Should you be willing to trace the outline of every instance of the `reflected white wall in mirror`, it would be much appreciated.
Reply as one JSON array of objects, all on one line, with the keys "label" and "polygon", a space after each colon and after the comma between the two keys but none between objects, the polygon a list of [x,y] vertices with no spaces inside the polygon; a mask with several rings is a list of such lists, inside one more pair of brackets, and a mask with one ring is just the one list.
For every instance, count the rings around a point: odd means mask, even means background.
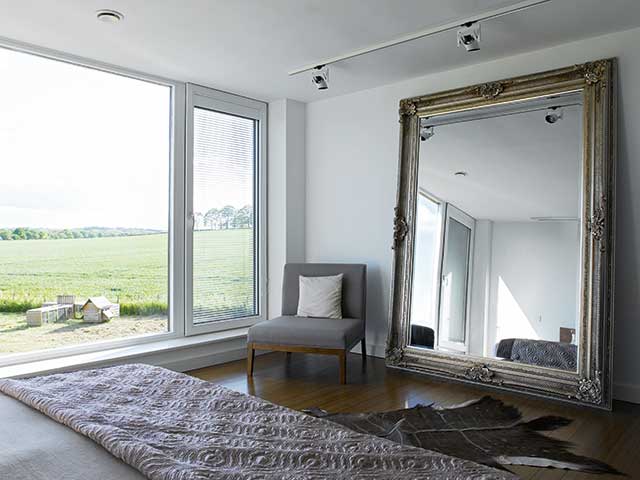
[{"label": "reflected white wall in mirror", "polygon": [[493,357],[554,368],[576,370],[579,334],[582,218],[582,108],[580,94],[567,95],[478,110],[466,116],[444,115],[420,120],[423,127],[433,127],[433,135],[420,143],[414,272],[412,292],[411,342],[413,346],[471,355]]}]

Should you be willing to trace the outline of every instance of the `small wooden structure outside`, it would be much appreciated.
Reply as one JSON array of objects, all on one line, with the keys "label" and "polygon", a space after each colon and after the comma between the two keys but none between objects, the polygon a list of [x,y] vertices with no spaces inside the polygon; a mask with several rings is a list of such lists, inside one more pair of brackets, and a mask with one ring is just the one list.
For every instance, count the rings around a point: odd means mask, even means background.
[{"label": "small wooden structure outside", "polygon": [[101,296],[99,297],[91,297],[86,301],[82,307],[83,321],[89,323],[99,323],[111,320],[114,317],[119,316],[119,304],[113,304],[105,297]]},{"label": "small wooden structure outside", "polygon": [[40,326],[45,323],[52,323],[60,320],[64,320],[69,318],[73,318],[74,308],[74,304],[67,304],[63,305],[57,304],[44,304],[43,307],[28,310],[26,313],[26,318],[28,326]]},{"label": "small wooden structure outside", "polygon": [[66,305],[70,304],[73,305],[75,304],[75,295],[57,295],[56,302],[57,304]]}]

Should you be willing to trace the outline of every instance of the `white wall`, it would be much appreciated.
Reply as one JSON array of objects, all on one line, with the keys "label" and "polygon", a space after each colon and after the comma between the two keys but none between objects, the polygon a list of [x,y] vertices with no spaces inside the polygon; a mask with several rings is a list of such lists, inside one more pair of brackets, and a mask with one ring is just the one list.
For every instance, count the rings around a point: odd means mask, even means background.
[{"label": "white wall", "polygon": [[477,220],[475,225],[472,270],[472,278],[470,292],[469,327],[469,354],[482,356],[490,354],[487,343],[489,323],[489,306],[491,278],[493,222],[489,220]]},{"label": "white wall", "polygon": [[376,345],[375,353],[383,352],[387,329],[392,252],[391,248],[393,208],[395,203],[398,154],[398,101],[402,98],[559,67],[617,55],[620,67],[619,150],[617,198],[617,232],[615,369],[616,397],[640,400],[640,359],[636,353],[640,338],[640,193],[640,134],[640,78],[640,51],[635,47],[640,29],[635,29],[485,63],[308,104],[306,132],[306,261],[325,261],[366,262],[369,266],[368,323],[367,342]]},{"label": "white wall", "polygon": [[493,222],[492,253],[490,280],[490,298],[488,338],[489,353],[493,355],[497,342],[504,338],[523,338],[559,341],[559,327],[578,328],[578,274],[580,235],[578,222]]},{"label": "white wall", "polygon": [[268,221],[268,319],[281,315],[281,299],[283,267],[286,262],[304,262],[305,256],[305,104],[287,99],[283,99],[269,103],[268,164],[267,175]]}]

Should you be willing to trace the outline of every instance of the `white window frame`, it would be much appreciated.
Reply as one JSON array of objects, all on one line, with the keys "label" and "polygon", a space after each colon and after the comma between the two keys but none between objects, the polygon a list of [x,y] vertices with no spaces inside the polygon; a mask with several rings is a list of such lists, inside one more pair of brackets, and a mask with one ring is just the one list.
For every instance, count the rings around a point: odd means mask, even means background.
[{"label": "white window frame", "polygon": [[[468,353],[469,345],[470,312],[473,262],[473,256],[475,241],[475,219],[450,203],[446,202],[442,221],[443,221],[442,237],[440,255],[438,306],[437,318],[438,322],[437,343],[439,349]],[[464,342],[458,342],[442,339],[440,334],[441,312],[440,308],[442,291],[442,268],[444,261],[446,244],[450,223],[452,219],[469,228],[470,232],[468,251],[468,263],[466,285]]]},{"label": "white window frame", "polygon": [[156,342],[185,337],[185,270],[184,266],[185,252],[184,234],[185,230],[185,89],[186,83],[147,74],[25,43],[0,38],[0,47],[18,52],[118,75],[170,87],[170,169],[168,186],[169,190],[168,247],[168,279],[167,283],[169,308],[168,315],[168,331],[164,333],[150,334],[118,339],[101,341],[37,351],[13,354],[0,357],[0,366],[6,366],[52,359]]},{"label": "white window frame", "polygon": [[[185,189],[187,220],[185,231],[185,335],[189,336],[249,326],[266,319],[267,303],[267,279],[266,194],[266,149],[267,127],[267,103],[197,85],[187,83],[186,93],[186,191]],[[258,291],[257,298],[257,306],[258,314],[253,316],[195,324],[193,318],[193,238],[194,218],[193,205],[194,111],[196,107],[255,120],[258,122],[255,174],[255,186],[254,227],[256,231],[256,261],[257,271],[256,286]]]}]

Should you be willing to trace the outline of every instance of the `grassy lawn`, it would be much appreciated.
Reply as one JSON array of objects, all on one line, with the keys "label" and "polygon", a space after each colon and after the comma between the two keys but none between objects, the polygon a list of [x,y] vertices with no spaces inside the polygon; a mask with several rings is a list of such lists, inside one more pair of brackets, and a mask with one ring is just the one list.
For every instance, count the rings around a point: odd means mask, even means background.
[{"label": "grassy lawn", "polygon": [[114,302],[118,297],[121,303],[167,302],[167,234],[137,236],[79,239],[0,241],[0,304],[21,301],[28,301],[38,304],[43,301],[52,300],[59,294],[73,294],[82,299],[91,296],[104,295]]},{"label": "grassy lawn", "polygon": [[194,318],[196,322],[202,317],[215,317],[246,316],[254,313],[253,258],[253,238],[251,230],[228,230],[196,232],[194,236],[193,297]]},{"label": "grassy lawn", "polygon": [[71,320],[43,325],[38,327],[30,327],[26,324],[25,315],[18,313],[0,313],[0,356],[13,353],[27,352],[64,346],[68,346],[153,333],[167,332],[167,318],[163,316],[154,316],[134,317],[124,316],[105,323],[95,324],[84,323],[80,320]]},{"label": "grassy lawn", "polygon": [[[166,316],[168,296],[168,236],[164,234],[134,236],[78,239],[0,241],[0,353],[36,350],[113,338],[121,338],[166,329]],[[253,264],[253,231],[246,229],[232,230],[200,231],[194,234],[194,312],[203,316],[247,315],[254,311]],[[104,324],[92,325],[73,320],[36,327],[27,327],[25,320],[25,309],[41,306],[42,301],[54,301],[59,294],[75,295],[78,302],[90,296],[105,296],[112,301],[120,301],[123,317]]]}]

